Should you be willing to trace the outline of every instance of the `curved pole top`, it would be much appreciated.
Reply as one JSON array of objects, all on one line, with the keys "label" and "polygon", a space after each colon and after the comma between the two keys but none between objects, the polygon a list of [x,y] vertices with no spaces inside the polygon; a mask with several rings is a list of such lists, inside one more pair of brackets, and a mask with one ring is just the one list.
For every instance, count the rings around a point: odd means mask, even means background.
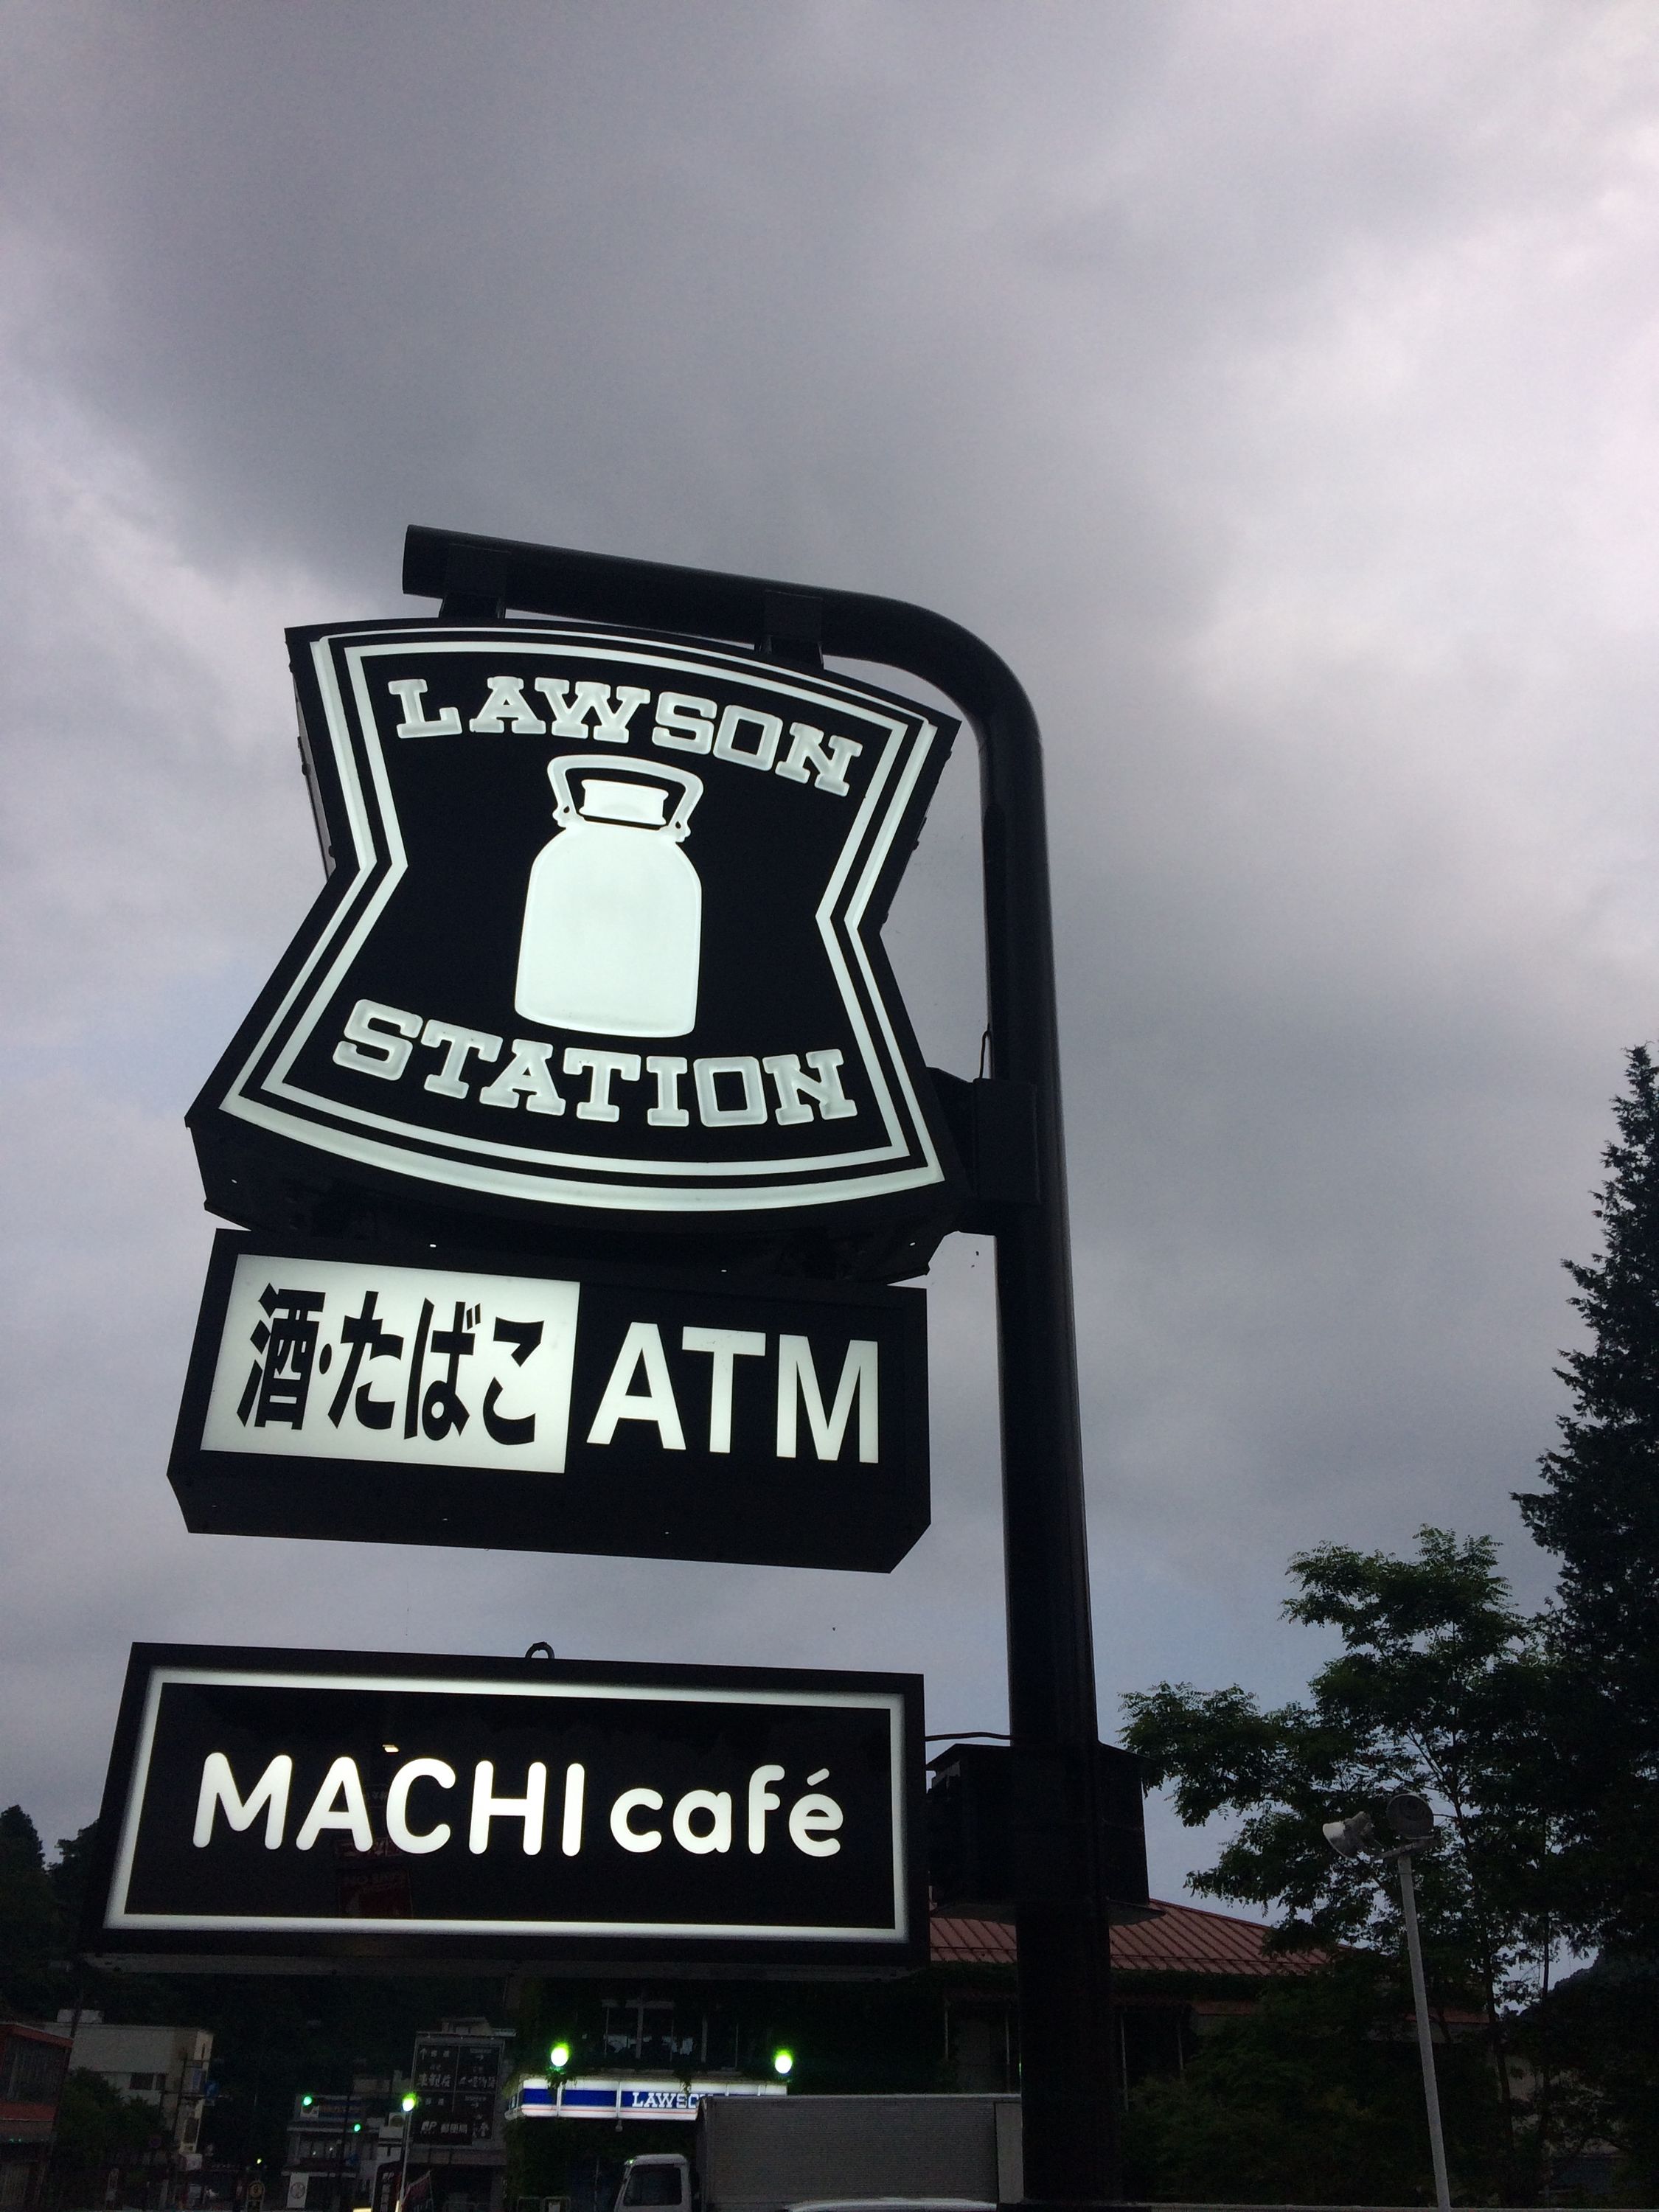
[{"label": "curved pole top", "polygon": [[991,750],[1037,744],[1036,719],[1024,690],[1008,665],[975,634],[932,610],[885,597],[413,526],[406,533],[402,585],[410,596],[486,600],[536,613],[634,623],[720,638],[760,641],[785,624],[789,634],[840,657],[881,662],[921,676],[957,702]]}]

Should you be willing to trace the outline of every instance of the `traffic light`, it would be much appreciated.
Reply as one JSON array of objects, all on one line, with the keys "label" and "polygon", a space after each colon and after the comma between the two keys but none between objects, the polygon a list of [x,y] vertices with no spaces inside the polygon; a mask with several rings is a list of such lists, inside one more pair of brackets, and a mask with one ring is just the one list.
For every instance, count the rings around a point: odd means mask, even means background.
[{"label": "traffic light", "polygon": [[307,2093],[301,2095],[300,2101],[302,2110],[310,2110],[314,2106],[315,2099],[311,2094]]},{"label": "traffic light", "polygon": [[794,2055],[789,2049],[781,2047],[774,2051],[772,2063],[775,2072],[781,2077],[787,2077],[793,2070],[794,2064]]},{"label": "traffic light", "polygon": [[571,2057],[571,2048],[568,2042],[560,2039],[551,2045],[549,2054],[550,2065],[554,2071],[562,2072],[568,2066]]}]

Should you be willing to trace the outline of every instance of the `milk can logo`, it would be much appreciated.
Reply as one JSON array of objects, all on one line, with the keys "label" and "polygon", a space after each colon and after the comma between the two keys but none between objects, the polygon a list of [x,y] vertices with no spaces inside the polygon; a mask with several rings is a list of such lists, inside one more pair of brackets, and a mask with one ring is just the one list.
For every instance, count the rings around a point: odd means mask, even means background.
[{"label": "milk can logo", "polygon": [[[702,785],[690,771],[626,760],[613,764],[649,780],[635,786],[593,773],[592,761],[568,755],[549,762],[558,834],[537,858],[530,875],[517,975],[515,1007],[521,1018],[559,1029],[635,1036],[681,1036],[696,1028],[702,933],[701,880],[680,848]],[[680,788],[672,817],[665,819],[665,776]],[[571,771],[581,771],[585,786],[580,805],[571,796]]]},{"label": "milk can logo", "polygon": [[191,1115],[213,1203],[251,1219],[274,1174],[540,1216],[560,1206],[702,1224],[803,1211],[937,1209],[952,1173],[927,1079],[879,944],[878,932],[956,726],[869,688],[732,652],[543,623],[459,629],[413,622],[291,633],[307,761],[331,877],[313,915]]}]

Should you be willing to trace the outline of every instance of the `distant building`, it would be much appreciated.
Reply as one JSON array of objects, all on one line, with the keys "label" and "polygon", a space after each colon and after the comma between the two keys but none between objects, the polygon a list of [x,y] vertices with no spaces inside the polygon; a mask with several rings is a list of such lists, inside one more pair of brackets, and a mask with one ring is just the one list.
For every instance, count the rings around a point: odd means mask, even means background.
[{"label": "distant building", "polygon": [[329,2094],[302,2091],[296,2096],[288,2129],[283,2169],[283,2195],[265,2212],[351,2212],[351,2208],[369,2203],[388,2128],[386,2116],[395,2085],[389,2076],[355,2075],[349,2093]]},{"label": "distant building", "polygon": [[[619,1975],[610,1990],[547,1989],[548,2023],[565,2042],[565,2063],[550,2070],[546,2044],[526,2051],[508,2092],[507,2117],[512,2124],[586,2117],[633,2133],[628,2124],[691,2118],[703,2094],[778,2092],[785,2058],[790,2091],[1015,2093],[1020,2083],[1015,1929],[1001,1921],[937,1913],[932,1917],[929,1966],[920,1973],[866,1984],[673,1984],[665,1978],[634,1984]],[[1327,1952],[1271,1950],[1269,1929],[1258,1923],[1178,1903],[1153,1903],[1146,1917],[1111,1929],[1114,2045],[1125,2086],[1154,2075],[1180,2075],[1203,2036],[1255,2008],[1269,1989],[1326,1968]]]},{"label": "distant building", "polygon": [[[198,2154],[213,2039],[211,2031],[193,2027],[124,2025],[105,2021],[98,2013],[83,2012],[74,2029],[71,2067],[97,2075],[118,2093],[155,2107],[159,2131],[167,2136],[174,2153],[192,2160]],[[60,2029],[68,2029],[74,2015],[62,2011],[58,2017]]]},{"label": "distant building", "polygon": [[388,2126],[377,2148],[373,2202],[375,2212],[392,2212],[400,2176],[404,2183],[407,2212],[502,2212],[507,2159],[502,2129],[504,2099],[508,2080],[507,2047],[512,2039],[483,2020],[452,2020],[416,2037],[411,2060],[411,2087],[419,2101],[409,2121],[408,2155],[404,2160],[403,2134]]},{"label": "distant building", "polygon": [[[1283,1953],[1267,1948],[1270,1930],[1260,1923],[1178,1903],[1153,1901],[1152,1917],[1111,1929],[1112,1999],[1119,2064],[1126,2087],[1152,2075],[1180,2075],[1200,2039],[1232,2019],[1252,2013],[1272,1984],[1317,1972],[1330,1963],[1329,1954],[1315,1948]],[[943,2039],[952,2087],[961,2091],[1003,2092],[1018,2087],[1018,2008],[1014,1985],[1015,1930],[1005,1923],[935,1914],[931,1923],[931,1966],[944,2002]]]},{"label": "distant building", "polygon": [[33,2024],[0,2019],[0,2206],[9,2211],[34,2205],[51,2149],[61,2089],[68,2069],[70,2045],[68,2036]]}]

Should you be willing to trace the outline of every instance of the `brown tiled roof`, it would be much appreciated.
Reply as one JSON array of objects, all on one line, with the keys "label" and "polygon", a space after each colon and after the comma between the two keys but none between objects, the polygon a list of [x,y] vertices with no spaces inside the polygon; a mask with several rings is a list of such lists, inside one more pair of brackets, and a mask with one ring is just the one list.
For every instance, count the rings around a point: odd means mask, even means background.
[{"label": "brown tiled roof", "polygon": [[[1313,1972],[1328,1963],[1328,1954],[1316,1949],[1270,1954],[1264,1946],[1269,1931],[1259,1923],[1178,1903],[1154,1900],[1158,1917],[1112,1928],[1111,1952],[1114,1966],[1126,1972],[1194,1973],[1232,1977],[1279,1978]],[[1013,1927],[1000,1922],[935,1914],[931,1923],[931,1955],[934,1964],[1013,1965],[1015,1957]]]}]

